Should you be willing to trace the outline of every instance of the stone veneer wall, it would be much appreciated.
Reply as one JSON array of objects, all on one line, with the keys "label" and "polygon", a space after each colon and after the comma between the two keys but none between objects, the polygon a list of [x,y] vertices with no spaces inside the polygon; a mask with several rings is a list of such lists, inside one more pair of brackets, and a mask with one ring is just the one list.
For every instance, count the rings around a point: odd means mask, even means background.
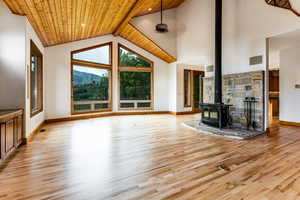
[{"label": "stone veneer wall", "polygon": [[[247,124],[246,119],[244,112],[244,102],[245,97],[255,97],[258,102],[255,106],[255,111],[256,113],[255,118],[257,129],[263,131],[264,125],[264,71],[258,71],[254,72],[251,72],[235,74],[225,75],[223,77],[223,103],[233,105],[230,109],[230,114],[233,120],[233,127],[245,129]],[[204,93],[203,102],[206,103],[214,103],[214,77],[203,78],[203,95]]]}]

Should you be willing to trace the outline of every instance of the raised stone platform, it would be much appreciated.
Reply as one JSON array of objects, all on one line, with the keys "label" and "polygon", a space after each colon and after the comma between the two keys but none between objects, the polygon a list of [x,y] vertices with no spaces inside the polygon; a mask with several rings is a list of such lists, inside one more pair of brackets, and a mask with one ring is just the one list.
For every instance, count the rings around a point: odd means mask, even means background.
[{"label": "raised stone platform", "polygon": [[229,128],[220,129],[209,126],[204,124],[199,120],[193,120],[195,121],[184,122],[183,124],[188,127],[200,132],[201,133],[213,135],[220,136],[227,138],[233,139],[244,140],[253,138],[257,136],[265,133],[266,132],[256,131],[250,131],[241,129]]}]

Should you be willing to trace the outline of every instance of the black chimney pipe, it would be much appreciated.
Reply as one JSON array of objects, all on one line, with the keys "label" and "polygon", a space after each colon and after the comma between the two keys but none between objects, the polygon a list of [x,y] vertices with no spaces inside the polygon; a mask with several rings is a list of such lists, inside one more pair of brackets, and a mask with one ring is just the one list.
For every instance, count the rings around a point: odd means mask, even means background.
[{"label": "black chimney pipe", "polygon": [[222,104],[222,0],[215,0],[215,104]]},{"label": "black chimney pipe", "polygon": [[[222,99],[222,0],[215,0],[215,100],[214,104],[206,103],[200,104],[200,108],[202,109],[204,114],[202,114],[201,118],[201,122],[210,126],[221,128],[228,126],[230,118],[229,113],[229,109],[230,105],[223,104]],[[217,118],[215,117],[217,112]]]}]

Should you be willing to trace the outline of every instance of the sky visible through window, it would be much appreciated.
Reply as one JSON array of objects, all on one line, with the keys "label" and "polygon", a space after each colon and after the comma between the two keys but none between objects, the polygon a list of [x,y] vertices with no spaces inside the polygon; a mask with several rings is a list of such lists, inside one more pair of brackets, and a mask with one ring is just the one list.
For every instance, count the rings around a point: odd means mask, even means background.
[{"label": "sky visible through window", "polygon": [[110,46],[108,45],[106,46],[104,46],[77,53],[73,54],[73,59],[75,59],[85,61],[92,62],[96,63],[109,65],[110,63]]},{"label": "sky visible through window", "polygon": [[121,54],[128,54],[129,57],[138,58],[138,56],[137,56],[134,54],[133,54],[125,49],[121,47],[120,50],[121,48]]},{"label": "sky visible through window", "polygon": [[74,66],[74,70],[87,73],[93,74],[99,76],[106,76],[108,75],[107,71],[108,70],[95,68],[89,67],[76,66],[78,65]]}]

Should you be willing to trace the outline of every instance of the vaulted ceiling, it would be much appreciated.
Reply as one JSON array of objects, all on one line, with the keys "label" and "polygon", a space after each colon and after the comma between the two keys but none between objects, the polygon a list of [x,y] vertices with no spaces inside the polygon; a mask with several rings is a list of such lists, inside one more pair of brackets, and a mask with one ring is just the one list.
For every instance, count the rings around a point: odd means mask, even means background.
[{"label": "vaulted ceiling", "polygon": [[[130,24],[130,20],[134,17],[159,11],[160,7],[160,0],[4,0],[12,12],[19,15],[26,15],[45,47],[95,37],[108,34],[113,34],[116,36],[121,36],[169,63],[176,61],[176,59],[145,35]],[[163,0],[163,4],[164,9],[174,8],[180,5],[185,0]]]}]

